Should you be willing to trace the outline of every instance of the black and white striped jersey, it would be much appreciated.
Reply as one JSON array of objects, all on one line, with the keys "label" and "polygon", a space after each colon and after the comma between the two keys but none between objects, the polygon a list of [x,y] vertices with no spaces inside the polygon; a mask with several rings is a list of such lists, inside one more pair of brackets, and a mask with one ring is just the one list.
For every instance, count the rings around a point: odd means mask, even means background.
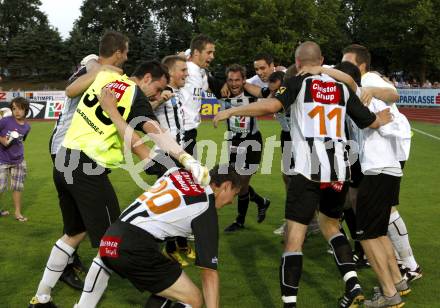
[{"label": "black and white striped jersey", "polygon": [[168,86],[166,90],[169,90],[175,94],[172,98],[165,102],[154,110],[154,112],[159,122],[163,128],[167,128],[170,132],[175,138],[177,142],[181,145],[183,144],[184,126],[184,114],[182,106],[182,92],[177,89],[174,89]]},{"label": "black and white striped jersey", "polygon": [[285,81],[275,96],[283,105],[285,110],[290,110],[290,132],[293,144],[292,150],[295,161],[294,172],[301,174],[310,180],[319,182],[346,181],[350,178],[349,165],[346,149],[345,120],[346,112],[359,128],[364,128],[372,124],[375,120],[375,114],[369,111],[360,101],[357,96],[342,83],[337,81],[326,75],[305,75],[303,76],[295,76]]},{"label": "black and white striped jersey", "polygon": [[129,206],[123,211],[119,220],[133,225],[149,233],[157,239],[162,240],[178,236],[187,237],[192,233],[194,234],[196,250],[197,250],[196,265],[213,269],[217,269],[218,243],[218,219],[215,204],[215,196],[210,186],[202,187],[195,183],[191,173],[183,169],[172,168],[159,178],[153,186],[143,193]]},{"label": "black and white striped jersey", "polygon": [[[72,98],[66,97],[63,108],[62,112],[57,120],[50,139],[49,144],[50,155],[55,155],[59,150],[61,146],[67,131],[70,126],[72,119],[82,95]],[[87,70],[85,66],[81,66],[68,80],[68,84],[73,83],[76,79],[85,74],[86,74]]]},{"label": "black and white striped jersey", "polygon": [[[249,135],[253,135],[259,132],[257,121],[256,117],[238,116],[232,116],[226,121],[227,129],[231,134],[232,139],[245,139],[249,133]],[[222,98],[222,108],[225,109],[247,105],[257,101],[257,98],[249,95],[244,92],[239,95],[232,98]]]}]

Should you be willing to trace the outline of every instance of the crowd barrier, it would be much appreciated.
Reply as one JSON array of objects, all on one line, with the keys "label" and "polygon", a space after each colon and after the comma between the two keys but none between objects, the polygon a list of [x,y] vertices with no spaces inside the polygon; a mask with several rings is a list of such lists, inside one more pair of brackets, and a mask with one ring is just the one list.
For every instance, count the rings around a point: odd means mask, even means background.
[{"label": "crowd barrier", "polygon": [[[27,117],[33,119],[41,119],[50,120],[57,119],[62,111],[64,103],[65,97],[64,91],[0,91],[0,108],[7,107],[10,101],[15,97],[22,96],[27,98],[30,102],[30,110]],[[400,98],[396,105],[400,106],[427,107],[440,107],[440,89],[413,89],[398,89]],[[212,117],[220,110],[221,105],[216,98],[208,97],[202,100],[201,113],[202,117]]]}]

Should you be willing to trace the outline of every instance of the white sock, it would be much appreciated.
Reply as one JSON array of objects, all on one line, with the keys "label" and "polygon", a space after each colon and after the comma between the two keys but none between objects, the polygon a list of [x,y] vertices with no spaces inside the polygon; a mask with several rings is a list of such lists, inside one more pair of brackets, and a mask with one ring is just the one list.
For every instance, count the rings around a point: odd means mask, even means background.
[{"label": "white sock", "polygon": [[91,308],[96,307],[106,288],[112,271],[106,267],[102,261],[99,257],[95,257],[90,267],[85,280],[84,287],[80,300],[77,307]]},{"label": "white sock", "polygon": [[74,252],[76,248],[71,247],[59,239],[53,247],[45,268],[44,273],[39,285],[37,292],[37,297],[40,303],[45,303],[49,301],[50,297],[51,289],[54,287],[61,275],[68,262],[69,258]]},{"label": "white sock", "polygon": [[415,259],[410,245],[409,240],[407,229],[405,224],[398,211],[394,211],[396,212],[391,213],[389,222],[388,231],[388,235],[398,255],[397,259],[402,261],[403,265],[413,271],[418,267],[417,263]]}]

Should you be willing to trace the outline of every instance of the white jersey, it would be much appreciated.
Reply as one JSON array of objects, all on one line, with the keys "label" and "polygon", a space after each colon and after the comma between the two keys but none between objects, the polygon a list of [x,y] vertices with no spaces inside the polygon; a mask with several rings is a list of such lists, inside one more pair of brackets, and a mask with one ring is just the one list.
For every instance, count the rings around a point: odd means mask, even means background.
[{"label": "white jersey", "polygon": [[366,127],[375,121],[375,117],[344,84],[333,79],[326,75],[306,75],[289,78],[278,91],[275,97],[283,104],[285,110],[290,110],[290,131],[293,144],[292,150],[295,161],[294,173],[301,174],[309,180],[320,182],[347,181],[350,175],[346,150],[345,117],[347,112],[359,127]]},{"label": "white jersey", "polygon": [[171,135],[173,136],[180,145],[183,145],[184,125],[184,118],[182,104],[183,99],[182,94],[180,90],[169,87],[167,89],[174,93],[175,95],[154,110],[154,114],[155,114],[161,126],[169,130]]},{"label": "white jersey", "polygon": [[259,86],[261,88],[268,87],[268,82],[266,82],[262,81],[260,77],[258,75],[254,75],[254,76],[246,80],[246,82],[251,84]]},{"label": "white jersey", "polygon": [[[390,123],[379,128],[379,133],[385,137],[389,137],[393,139],[393,146],[396,150],[396,154],[399,161],[405,161],[409,158],[411,139],[411,129],[408,119],[401,113],[400,113],[395,103],[387,106],[387,104],[374,98],[372,101],[373,112],[379,111],[385,108],[389,107],[393,117],[393,121]],[[395,89],[393,85],[390,84],[374,73],[368,72],[362,76],[361,82],[363,87],[378,87]]]},{"label": "white jersey", "polygon": [[194,182],[191,173],[183,169],[173,168],[160,177],[152,187],[137,198],[120,216],[121,221],[129,223],[146,231],[157,239],[163,240],[167,238],[179,236],[184,237],[188,237],[192,232],[192,224],[193,220],[204,213],[215,202],[214,194],[210,186],[202,187]]},{"label": "white jersey", "polygon": [[200,112],[202,99],[206,94],[209,87],[207,74],[205,70],[201,68],[196,64],[190,61],[187,62],[188,72],[189,75],[186,79],[185,85],[183,89],[181,89],[183,102],[182,103],[184,114],[184,130],[190,130],[198,127],[201,121]]},{"label": "white jersey", "polygon": [[[232,139],[245,139],[248,134],[253,135],[260,131],[259,130],[256,117],[238,116],[231,116],[226,122],[228,131],[232,132]],[[244,92],[239,95],[231,98],[222,99],[222,104],[224,109],[227,109],[247,105],[256,101],[257,98],[247,95]]]}]

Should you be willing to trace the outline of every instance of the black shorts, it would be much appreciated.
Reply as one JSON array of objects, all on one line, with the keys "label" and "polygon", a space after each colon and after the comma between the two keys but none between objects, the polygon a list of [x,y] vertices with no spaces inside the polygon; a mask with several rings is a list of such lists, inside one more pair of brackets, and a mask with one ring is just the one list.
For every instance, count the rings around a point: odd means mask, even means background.
[{"label": "black shorts", "polygon": [[280,137],[281,143],[282,165],[282,172],[287,175],[292,175],[293,173],[294,165],[294,161],[292,149],[292,144],[290,132],[282,131],[281,132]]},{"label": "black shorts", "polygon": [[350,166],[350,172],[351,178],[349,186],[353,188],[358,188],[362,179],[363,175],[363,174],[361,170],[361,166],[358,158],[355,163]]},{"label": "black shorts", "polygon": [[389,220],[392,206],[398,196],[399,189],[400,177],[397,177],[385,174],[380,174],[378,175],[364,175],[359,187],[358,191],[356,209],[356,235],[358,240],[363,240],[372,239],[387,235]]},{"label": "black shorts", "polygon": [[[392,202],[393,204],[393,206],[395,206],[399,205],[400,201],[399,197],[400,195],[400,189],[401,181],[402,177],[399,177],[399,181],[398,190],[396,194],[395,193],[395,197]],[[399,161],[402,171],[403,171],[405,164],[406,161]]]},{"label": "black shorts", "polygon": [[313,218],[317,209],[325,215],[331,218],[338,219],[342,217],[343,210],[348,187],[345,183],[339,193],[331,188],[321,189],[321,183],[310,181],[301,174],[297,174],[292,176],[288,186],[285,210],[285,218],[305,225],[308,225]]},{"label": "black shorts", "polygon": [[[73,236],[86,231],[94,248],[98,247],[101,238],[109,226],[113,222],[119,217],[120,213],[119,205],[117,197],[108,177],[108,171],[101,167],[94,161],[80,151],[79,156],[80,161],[77,168],[70,173],[61,169],[59,171],[55,165],[53,169],[53,179],[57,191],[64,224],[64,231],[68,236]],[[66,153],[64,158],[65,166],[69,165],[69,161],[72,153],[77,151],[72,151],[63,149],[56,155],[62,155]],[[98,173],[97,175],[88,175],[83,171],[90,167]]]},{"label": "black shorts", "polygon": [[[145,231],[128,223],[118,221],[111,225],[104,236],[100,246],[99,253],[105,265],[122,277],[127,279],[140,291],[148,291],[154,294],[158,293],[168,288],[175,283],[180,276],[182,272],[180,265],[175,261],[168,259],[161,253],[159,244],[152,235]],[[113,246],[111,243],[117,243]]]},{"label": "black shorts", "polygon": [[197,150],[196,146],[197,138],[197,129],[193,128],[195,129],[188,130],[184,132],[183,140],[185,145],[185,146],[184,150],[191,155],[196,158],[197,154],[196,152]]},{"label": "black shorts", "polygon": [[246,139],[234,139],[230,140],[231,144],[228,150],[229,156],[229,164],[233,166],[237,172],[241,175],[249,175],[257,172],[261,160],[263,147],[263,143],[261,133],[257,132],[256,134],[246,136]]}]

